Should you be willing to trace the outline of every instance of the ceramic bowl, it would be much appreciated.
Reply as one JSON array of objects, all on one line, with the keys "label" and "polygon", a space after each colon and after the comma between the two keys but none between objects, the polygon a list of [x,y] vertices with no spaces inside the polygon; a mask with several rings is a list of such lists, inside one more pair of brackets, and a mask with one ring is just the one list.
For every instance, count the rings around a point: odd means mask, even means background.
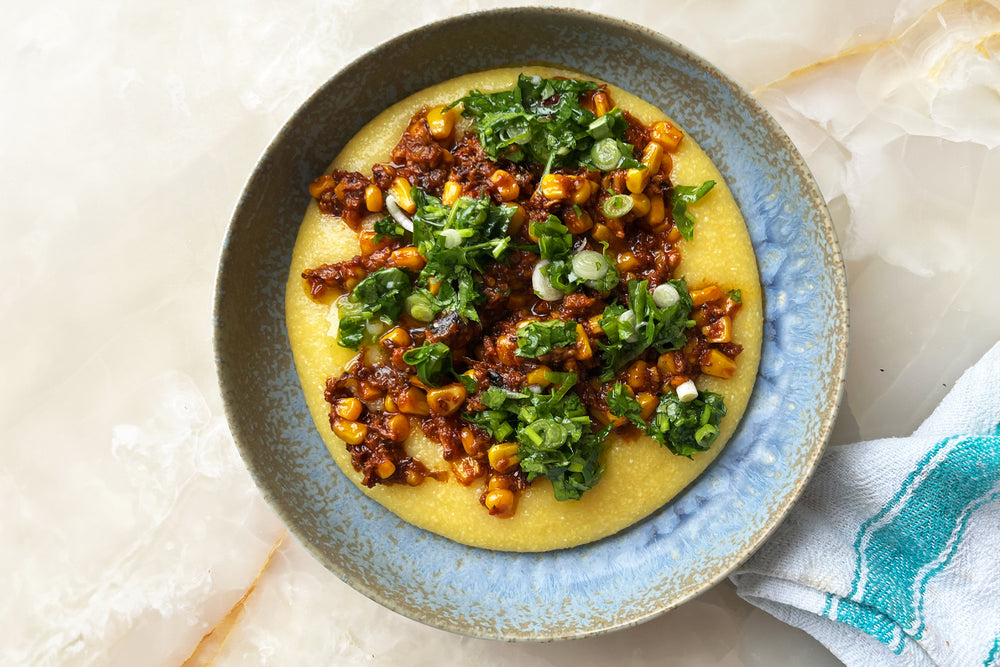
[{"label": "ceramic bowl", "polygon": [[[748,557],[780,522],[807,482],[828,438],[841,394],[846,364],[847,310],[844,268],[827,208],[805,164],[777,123],[748,93],[710,64],[669,39],[641,27],[577,11],[520,8],[471,14],[426,26],[377,47],[332,77],[301,106],[263,153],[237,205],[220,262],[216,292],[215,339],[219,379],[232,432],[258,487],[290,530],[328,569],[368,597],[406,616],[442,629],[474,636],[511,640],[545,640],[593,635],[646,621],[711,588]],[[522,554],[474,549],[408,525],[357,490],[332,461],[310,417],[295,370],[284,323],[284,287],[297,228],[309,200],[307,185],[369,119],[395,102],[425,87],[472,71],[526,63],[546,63],[572,67],[619,86],[667,110],[699,141],[726,178],[744,215],[756,253],[765,294],[765,332],[759,373],[750,405],[734,437],[707,471],[666,506],[632,527],[595,543],[556,552]]]}]

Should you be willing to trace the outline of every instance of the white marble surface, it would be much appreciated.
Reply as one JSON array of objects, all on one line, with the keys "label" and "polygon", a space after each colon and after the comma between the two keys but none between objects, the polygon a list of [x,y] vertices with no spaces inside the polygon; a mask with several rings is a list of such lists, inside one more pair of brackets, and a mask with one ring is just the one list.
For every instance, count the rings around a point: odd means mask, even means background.
[{"label": "white marble surface", "polygon": [[[817,642],[741,602],[728,582],[644,626],[595,639],[543,645],[495,643],[449,635],[387,612],[326,572],[288,535],[260,497],[239,460],[224,420],[210,349],[214,267],[232,206],[257,156],[283,121],[312,90],[344,64],[385,39],[440,17],[508,3],[443,0],[402,10],[386,0],[311,3],[241,2],[4,2],[0,33],[0,412],[4,438],[0,456],[0,665],[137,664],[299,664],[702,665],[836,664]],[[705,55],[755,93],[799,145],[831,205],[848,266],[852,320],[848,382],[833,444],[909,432],[926,416],[950,383],[1000,336],[1000,6],[986,1],[868,0],[720,0],[624,3],[601,0],[576,6],[646,24]]]}]

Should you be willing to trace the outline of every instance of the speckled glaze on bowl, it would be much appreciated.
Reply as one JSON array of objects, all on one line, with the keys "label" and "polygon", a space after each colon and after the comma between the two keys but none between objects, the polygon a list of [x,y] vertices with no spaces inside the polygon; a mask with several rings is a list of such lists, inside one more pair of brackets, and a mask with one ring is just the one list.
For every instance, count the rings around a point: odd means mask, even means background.
[{"label": "speckled glaze on bowl", "polygon": [[[827,440],[842,391],[847,345],[846,287],[842,261],[826,206],[802,159],[774,120],[740,87],[708,63],[660,35],[631,24],[576,11],[522,8],[478,13],[436,23],[397,38],[369,52],[329,80],[290,119],[261,157],[235,210],[217,276],[215,344],[220,382],[233,435],[259,488],[294,535],[329,569],[374,601],[425,624],[473,636],[510,640],[548,640],[598,634],[648,620],[712,587],[752,553],[783,518],[811,475]],[[615,84],[665,109],[697,139],[724,175],[746,219],[758,259],[765,296],[765,326],[761,365],[752,399],[738,431],[708,470],[662,510],[617,535],[578,548],[537,554],[494,552],[464,546],[408,525],[357,490],[332,461],[312,422],[297,378],[284,324],[284,287],[297,228],[309,200],[307,185],[369,119],[391,104],[430,85],[469,72],[514,64],[543,62],[572,67]]]}]

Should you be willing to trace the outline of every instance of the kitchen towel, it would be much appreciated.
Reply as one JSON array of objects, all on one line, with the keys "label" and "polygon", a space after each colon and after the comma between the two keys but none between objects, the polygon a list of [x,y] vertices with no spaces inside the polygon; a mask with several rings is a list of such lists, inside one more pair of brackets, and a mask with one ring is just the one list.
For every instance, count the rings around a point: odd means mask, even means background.
[{"label": "kitchen towel", "polygon": [[974,366],[965,372],[932,415],[910,437],[885,439],[829,448],[798,503],[772,537],[732,577],[740,596],[774,616],[813,635],[848,665],[971,665],[1000,666],[1000,342]]}]

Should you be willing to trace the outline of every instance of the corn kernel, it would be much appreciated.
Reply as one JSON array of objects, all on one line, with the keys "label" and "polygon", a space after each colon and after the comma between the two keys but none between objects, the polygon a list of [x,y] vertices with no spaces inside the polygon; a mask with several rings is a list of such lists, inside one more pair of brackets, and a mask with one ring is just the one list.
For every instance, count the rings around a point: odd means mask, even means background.
[{"label": "corn kernel", "polygon": [[380,338],[380,343],[385,347],[405,347],[411,344],[411,337],[404,327],[396,326],[389,331]]},{"label": "corn kernel", "polygon": [[359,244],[362,256],[369,256],[375,252],[387,246],[392,242],[391,239],[384,239],[376,244],[375,240],[376,234],[373,230],[363,230],[359,235]]},{"label": "corn kernel", "polygon": [[395,473],[396,467],[392,461],[385,459],[376,466],[376,472],[381,479],[386,479],[390,477]]},{"label": "corn kernel", "polygon": [[369,382],[360,382],[357,394],[359,398],[364,401],[370,401],[382,397],[384,393],[379,387]]},{"label": "corn kernel", "polygon": [[649,213],[651,204],[650,203],[650,198],[641,193],[632,193],[631,197],[633,201],[632,212],[638,219]]},{"label": "corn kernel", "polygon": [[666,121],[659,121],[652,126],[651,131],[651,140],[659,144],[667,151],[676,151],[684,135],[682,131]]},{"label": "corn kernel", "polygon": [[476,456],[479,452],[478,444],[476,440],[475,435],[471,429],[467,427],[463,427],[460,431],[460,440],[466,453],[470,456]]},{"label": "corn kernel", "polygon": [[498,169],[491,174],[489,180],[501,201],[509,201],[517,199],[520,192],[519,186],[511,174],[504,170]]},{"label": "corn kernel", "polygon": [[664,182],[669,181],[673,165],[673,161],[670,153],[664,152],[661,161],[659,170],[661,177]]},{"label": "corn kernel", "polygon": [[376,185],[372,184],[367,187],[365,191],[365,199],[366,207],[369,211],[374,213],[382,210],[384,205],[384,198],[381,189]]},{"label": "corn kernel", "polygon": [[363,406],[359,399],[351,397],[338,400],[335,406],[335,413],[342,419],[350,421],[355,421],[359,419],[361,415]]},{"label": "corn kernel", "polygon": [[588,320],[587,327],[591,335],[594,336],[602,334],[604,332],[601,325],[602,315],[594,315]]},{"label": "corn kernel", "polygon": [[736,370],[736,362],[717,349],[710,349],[707,360],[703,357],[701,365],[701,371],[706,374],[725,379],[732,378]]},{"label": "corn kernel", "polygon": [[469,486],[476,479],[486,473],[485,467],[479,460],[471,457],[466,457],[451,463],[452,471],[458,481],[465,486]]},{"label": "corn kernel", "polygon": [[651,393],[647,392],[642,392],[635,397],[641,407],[640,416],[644,421],[648,421],[652,416],[659,404],[659,399]]},{"label": "corn kernel", "polygon": [[406,483],[410,486],[419,486],[424,481],[424,476],[417,471],[413,468],[408,468],[406,471]]},{"label": "corn kernel", "polygon": [[679,368],[676,362],[676,359],[673,352],[667,352],[659,356],[657,363],[657,368],[661,376],[669,376],[677,374],[679,372]]},{"label": "corn kernel", "polygon": [[352,445],[356,445],[361,443],[367,435],[368,429],[367,425],[358,422],[338,418],[332,421],[332,431],[346,443]]},{"label": "corn kernel", "polygon": [[594,113],[596,117],[600,117],[606,114],[610,109],[610,101],[606,93],[602,91],[599,91],[593,95],[594,109]]},{"label": "corn kernel", "polygon": [[648,184],[651,174],[648,169],[631,168],[626,171],[626,188],[632,193],[639,193],[643,192]]},{"label": "corn kernel", "polygon": [[647,223],[652,226],[658,225],[664,221],[666,214],[665,204],[662,196],[654,196],[650,201],[649,209],[643,219]]},{"label": "corn kernel", "polygon": [[728,316],[724,316],[714,322],[702,327],[702,332],[709,343],[727,343],[732,341],[732,319]]},{"label": "corn kernel", "polygon": [[447,206],[452,206],[461,194],[462,188],[460,184],[454,181],[449,181],[444,184],[442,195],[442,203]]},{"label": "corn kernel", "polygon": [[427,121],[430,132],[433,137],[438,140],[443,140],[448,138],[451,134],[455,124],[455,113],[453,109],[445,110],[444,105],[439,105],[430,109],[427,114]]},{"label": "corn kernel", "polygon": [[387,422],[387,426],[391,440],[395,442],[402,442],[406,440],[410,433],[411,428],[408,418],[401,414],[396,414],[389,418]]},{"label": "corn kernel", "polygon": [[512,515],[514,506],[514,496],[513,492],[507,489],[495,489],[487,492],[484,503],[492,516],[506,517]]},{"label": "corn kernel", "polygon": [[343,203],[346,203],[347,195],[347,189],[348,185],[346,181],[342,181],[338,183],[334,189],[334,192],[338,200]]},{"label": "corn kernel", "polygon": [[450,415],[456,412],[466,400],[467,391],[462,383],[454,383],[438,388],[427,390],[427,400],[431,411],[437,415]]},{"label": "corn kernel", "polygon": [[501,364],[510,367],[518,367],[521,358],[517,356],[516,352],[518,348],[515,336],[506,335],[498,338],[496,344],[497,357]]},{"label": "corn kernel", "polygon": [[698,290],[691,291],[690,295],[694,306],[699,306],[709,302],[712,302],[722,298],[723,294],[717,285],[710,285],[706,287]]},{"label": "corn kernel", "polygon": [[508,232],[511,237],[514,237],[521,229],[526,219],[526,213],[523,207],[519,204],[514,204],[515,209],[511,216]]},{"label": "corn kernel", "polygon": [[564,220],[568,230],[571,234],[576,235],[582,234],[589,230],[595,225],[589,213],[585,211],[581,211],[578,215],[572,216],[567,215]]},{"label": "corn kernel", "polygon": [[650,176],[659,171],[664,151],[663,147],[658,143],[650,141],[644,149],[640,162],[647,167],[647,172]]},{"label": "corn kernel", "polygon": [[588,179],[584,178],[577,181],[577,188],[574,193],[573,198],[573,203],[579,205],[584,204],[590,197],[592,193],[592,182]]},{"label": "corn kernel", "polygon": [[416,246],[407,246],[393,251],[390,256],[388,262],[388,266],[410,269],[414,271],[420,271],[426,264],[426,259],[420,255]]},{"label": "corn kernel", "polygon": [[419,416],[428,416],[430,413],[430,408],[425,394],[421,389],[414,387],[409,387],[399,394],[396,400],[398,408],[402,413]]},{"label": "corn kernel", "polygon": [[637,360],[629,368],[626,379],[628,386],[634,389],[639,389],[644,387],[647,383],[647,374],[648,364],[642,360]]},{"label": "corn kernel", "polygon": [[319,198],[322,192],[336,185],[335,179],[330,174],[323,174],[315,179],[309,186],[309,193],[314,198]]},{"label": "corn kernel", "polygon": [[632,252],[626,251],[619,254],[616,263],[618,270],[622,273],[631,272],[636,270],[641,267],[641,263]]},{"label": "corn kernel", "polygon": [[504,472],[516,465],[520,460],[517,455],[519,444],[507,442],[493,445],[488,452],[488,459],[492,468],[498,472]]},{"label": "corn kernel", "polygon": [[490,491],[498,489],[509,489],[511,484],[509,478],[495,474],[490,476],[487,486],[487,490]]},{"label": "corn kernel", "polygon": [[578,360],[584,360],[592,358],[593,354],[589,338],[582,325],[578,323],[576,329],[577,338],[575,343],[573,356]]},{"label": "corn kernel", "polygon": [[396,177],[393,181],[390,187],[390,192],[399,207],[411,215],[416,211],[416,205],[412,197],[411,190],[411,185],[407,179],[403,177]]},{"label": "corn kernel", "polygon": [[559,174],[547,174],[541,180],[539,188],[543,196],[551,200],[559,200],[563,199],[567,196],[566,177]]},{"label": "corn kernel", "polygon": [[613,233],[608,226],[600,223],[598,223],[592,229],[591,236],[596,242],[610,243],[613,237]]},{"label": "corn kernel", "polygon": [[386,412],[396,412],[398,409],[395,399],[391,395],[387,394],[386,395],[383,402],[384,410]]},{"label": "corn kernel", "polygon": [[545,387],[551,384],[545,375],[552,370],[546,366],[541,366],[529,372],[526,377],[526,380],[529,385],[537,385],[543,387]]}]

